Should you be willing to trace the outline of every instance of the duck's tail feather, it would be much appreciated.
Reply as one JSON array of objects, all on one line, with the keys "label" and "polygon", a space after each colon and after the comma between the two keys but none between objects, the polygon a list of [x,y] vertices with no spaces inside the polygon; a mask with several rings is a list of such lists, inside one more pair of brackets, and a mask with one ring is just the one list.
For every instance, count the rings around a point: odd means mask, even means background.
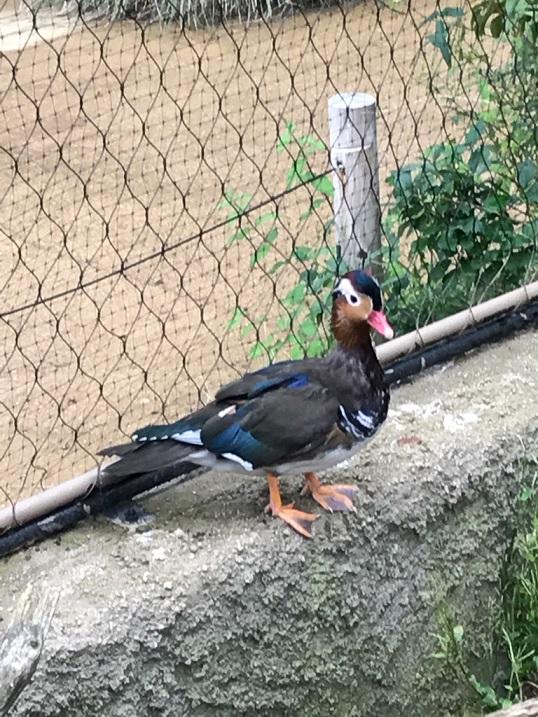
[{"label": "duck's tail feather", "polygon": [[102,449],[98,451],[98,455],[109,457],[121,457],[136,450],[140,448],[140,444],[129,442],[129,443],[112,446]]},{"label": "duck's tail feather", "polygon": [[100,455],[117,457],[119,459],[103,467],[100,475],[104,484],[151,472],[160,471],[165,468],[167,473],[173,477],[174,470],[177,466],[177,476],[192,468],[188,458],[195,448],[191,445],[185,444],[171,439],[150,443],[134,443],[123,444],[106,448],[100,451]]}]

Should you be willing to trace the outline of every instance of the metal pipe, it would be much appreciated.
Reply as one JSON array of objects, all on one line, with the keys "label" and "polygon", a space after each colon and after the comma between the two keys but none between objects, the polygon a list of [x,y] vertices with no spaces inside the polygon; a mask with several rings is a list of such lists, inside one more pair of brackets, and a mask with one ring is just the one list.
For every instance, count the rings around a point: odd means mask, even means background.
[{"label": "metal pipe", "polygon": [[[405,356],[432,343],[461,333],[467,329],[499,313],[520,307],[525,303],[538,298],[538,281],[532,283],[436,322],[392,340],[378,347],[377,352],[381,363],[385,366],[399,357]],[[98,468],[93,468],[85,473],[0,510],[0,531],[6,531],[46,516],[88,494],[96,485],[98,478]],[[414,357],[413,370],[407,374],[411,375],[440,360],[446,360],[449,355],[445,352],[445,358],[427,362],[422,354]],[[403,377],[388,371],[388,381],[393,381]],[[469,348],[455,347],[460,354]],[[488,340],[486,332],[480,342]]]},{"label": "metal pipe", "polygon": [[51,513],[59,507],[70,503],[79,498],[88,494],[96,485],[98,477],[98,468],[96,467],[82,474],[13,504],[0,510],[0,532],[23,524],[42,516]]},{"label": "metal pipe", "polygon": [[425,347],[430,344],[461,332],[499,313],[516,308],[538,297],[538,280],[527,285],[457,313],[399,337],[379,346],[376,351],[380,362],[384,365],[402,356]]},{"label": "metal pipe", "polygon": [[409,378],[432,366],[449,360],[486,343],[504,338],[516,332],[538,323],[538,298],[527,304],[519,311],[506,312],[453,337],[435,343],[418,351],[400,358],[385,366],[385,381],[390,384]]},{"label": "metal pipe", "polygon": [[185,463],[181,467],[181,471],[173,467],[141,475],[102,491],[93,491],[89,496],[83,495],[84,499],[59,506],[45,517],[39,517],[0,536],[0,558],[13,552],[70,528],[91,515],[104,512],[143,494],[152,494],[165,484],[167,488],[172,485],[188,481],[200,474],[200,467]]}]

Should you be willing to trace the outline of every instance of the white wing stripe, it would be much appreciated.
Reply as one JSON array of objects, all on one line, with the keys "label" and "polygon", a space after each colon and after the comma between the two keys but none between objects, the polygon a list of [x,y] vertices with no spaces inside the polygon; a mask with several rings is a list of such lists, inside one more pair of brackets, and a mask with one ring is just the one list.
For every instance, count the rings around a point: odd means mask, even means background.
[{"label": "white wing stripe", "polygon": [[231,453],[222,453],[222,457],[226,458],[239,464],[247,471],[253,471],[253,464],[249,462],[242,459],[242,458]]},{"label": "white wing stripe", "polygon": [[188,430],[181,433],[175,433],[170,436],[173,439],[177,441],[187,443],[193,445],[203,445],[201,439],[201,430],[200,429],[196,430]]}]

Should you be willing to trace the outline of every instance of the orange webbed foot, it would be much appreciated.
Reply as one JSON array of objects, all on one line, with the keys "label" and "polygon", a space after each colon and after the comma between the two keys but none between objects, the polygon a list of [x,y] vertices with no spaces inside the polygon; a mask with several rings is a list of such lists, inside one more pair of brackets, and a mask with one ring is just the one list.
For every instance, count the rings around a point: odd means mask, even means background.
[{"label": "orange webbed foot", "polygon": [[292,504],[280,507],[282,508],[275,511],[271,508],[272,515],[279,518],[288,524],[297,532],[307,538],[312,538],[311,524],[320,517],[318,515],[305,512],[295,509]]},{"label": "orange webbed foot", "polygon": [[322,484],[316,476],[312,473],[305,473],[306,482],[302,492],[311,494],[314,499],[321,507],[330,512],[357,512],[353,502],[354,497],[359,493],[357,486],[345,484]]},{"label": "orange webbed foot", "polygon": [[270,473],[267,477],[270,491],[270,498],[269,509],[273,516],[279,518],[288,524],[297,532],[307,538],[312,538],[311,524],[320,517],[315,514],[308,513],[295,509],[293,504],[282,505],[278,481],[278,477]]}]

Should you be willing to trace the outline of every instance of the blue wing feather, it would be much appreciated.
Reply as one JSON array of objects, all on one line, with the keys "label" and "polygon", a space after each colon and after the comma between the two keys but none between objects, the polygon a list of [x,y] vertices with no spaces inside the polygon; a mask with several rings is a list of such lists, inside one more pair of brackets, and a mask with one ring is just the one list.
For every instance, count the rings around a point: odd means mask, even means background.
[{"label": "blue wing feather", "polygon": [[[254,374],[250,374],[242,392],[234,399],[226,397],[223,401],[217,401],[171,424],[147,426],[133,433],[132,440],[138,443],[171,439],[196,446],[203,446],[213,453],[219,455],[230,454],[254,466],[267,465],[281,453],[280,447],[266,445],[241,426],[241,422],[251,410],[256,399],[265,394],[281,388],[303,388],[311,382],[306,372],[281,373],[285,366],[296,362],[282,362],[264,368]],[[222,414],[223,408],[237,406],[236,410],[229,414]],[[277,375],[271,375],[277,367]]]},{"label": "blue wing feather", "polygon": [[309,378],[307,374],[303,373],[299,373],[290,376],[270,378],[262,380],[260,383],[254,385],[247,395],[248,400],[249,399],[256,397],[270,390],[286,387],[297,388],[305,386],[309,383]]},{"label": "blue wing feather", "polygon": [[227,415],[223,417],[217,416],[202,429],[201,437],[204,447],[216,455],[221,455],[237,459],[242,463],[246,462],[253,468],[269,464],[281,453],[280,447],[266,445],[260,440],[254,437],[251,432],[245,429],[242,424],[244,420],[254,409],[253,404],[245,403],[237,409],[235,413]]},{"label": "blue wing feather", "polygon": [[253,437],[249,432],[245,430],[236,422],[229,426],[220,433],[212,437],[208,440],[204,440],[204,446],[213,453],[220,455],[231,454],[239,458],[255,467],[264,463],[267,457],[267,452],[263,444]]}]

